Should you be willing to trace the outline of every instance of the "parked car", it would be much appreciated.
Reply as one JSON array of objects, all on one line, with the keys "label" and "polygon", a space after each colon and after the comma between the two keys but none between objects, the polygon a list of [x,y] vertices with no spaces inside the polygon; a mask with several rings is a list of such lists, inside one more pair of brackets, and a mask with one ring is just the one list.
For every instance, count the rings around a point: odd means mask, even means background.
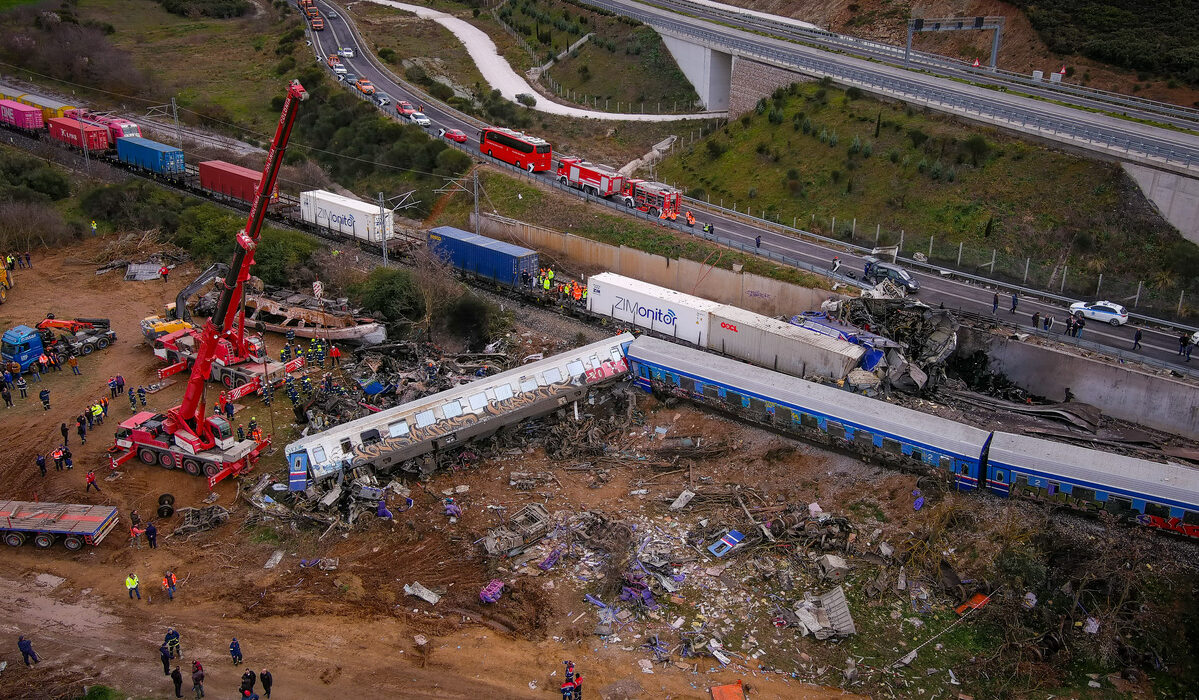
[{"label": "parked car", "polygon": [[409,121],[414,124],[424,127],[429,127],[432,123],[428,117],[422,113],[418,112],[414,112],[408,116]]},{"label": "parked car", "polygon": [[350,48],[339,48],[337,52],[338,56],[345,58],[353,58],[355,55],[354,49]]},{"label": "parked car", "polygon": [[1106,322],[1113,326],[1120,326],[1127,323],[1129,316],[1125,307],[1110,301],[1097,301],[1093,302],[1076,302],[1070,306],[1070,313],[1075,316],[1081,316],[1085,319]]},{"label": "parked car", "polygon": [[339,63],[332,66],[332,70],[336,75],[341,76],[347,74],[348,72],[345,66]]},{"label": "parked car", "polygon": [[367,79],[363,78],[359,78],[355,81],[354,85],[359,91],[366,95],[373,95],[376,91],[372,83]]},{"label": "parked car", "polygon": [[460,130],[456,129],[439,129],[439,135],[449,140],[464,144],[467,140],[466,134]]},{"label": "parked car", "polygon": [[404,116],[406,117],[416,112],[416,111],[410,102],[402,100],[396,103],[396,111],[400,116]]},{"label": "parked car", "polygon": [[376,92],[374,96],[374,100],[378,106],[382,107],[387,105],[391,103],[391,99],[389,95],[385,93],[380,92]]},{"label": "parked car", "polygon": [[883,262],[872,256],[866,256],[865,261],[863,280],[867,282],[877,283],[885,279],[889,279],[910,294],[918,292],[920,288],[919,282],[905,269],[895,264]]},{"label": "parked car", "polygon": [[338,74],[337,79],[350,85],[355,85],[358,79],[358,75],[346,72],[348,73]]}]

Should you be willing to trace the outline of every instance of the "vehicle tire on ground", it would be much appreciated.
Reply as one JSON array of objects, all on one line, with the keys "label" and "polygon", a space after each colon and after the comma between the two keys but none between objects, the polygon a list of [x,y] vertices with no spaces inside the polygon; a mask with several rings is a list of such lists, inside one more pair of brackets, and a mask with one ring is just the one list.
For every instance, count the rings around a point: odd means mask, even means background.
[{"label": "vehicle tire on ground", "polygon": [[568,179],[566,176],[559,176],[558,181],[562,185],[566,186],[569,184]]},{"label": "vehicle tire on ground", "polygon": [[143,448],[138,451],[138,456],[139,460],[148,465],[153,465],[158,463],[158,457],[154,450]]},{"label": "vehicle tire on ground", "polygon": [[83,345],[80,349],[80,353],[83,355],[87,355],[91,354],[94,350],[93,344],[88,343]]},{"label": "vehicle tire on ground", "polygon": [[33,539],[34,544],[37,548],[46,549],[52,546],[54,542],[54,535],[50,533],[37,533]]},{"label": "vehicle tire on ground", "polygon": [[210,477],[216,476],[221,470],[221,467],[216,464],[212,463],[207,463],[203,465],[203,471],[205,476]]},{"label": "vehicle tire on ground", "polygon": [[110,344],[108,338],[101,338],[96,341],[97,348],[102,349],[107,348]]},{"label": "vehicle tire on ground", "polygon": [[182,464],[183,471],[192,476],[199,476],[201,469],[200,464],[197,460],[191,459],[185,459]]},{"label": "vehicle tire on ground", "polygon": [[523,167],[520,160],[516,160],[514,163],[514,164],[518,169]]},{"label": "vehicle tire on ground", "polygon": [[660,215],[660,211],[656,208],[652,207],[648,209],[648,215],[652,218],[658,218]]},{"label": "vehicle tire on ground", "polygon": [[68,536],[63,541],[64,547],[68,550],[73,552],[81,550],[83,548],[84,542],[81,538],[73,536]]},{"label": "vehicle tire on ground", "polygon": [[25,534],[18,532],[8,532],[10,533],[5,533],[4,540],[7,545],[14,547],[19,547],[25,542]]},{"label": "vehicle tire on ground", "polygon": [[173,516],[175,510],[172,505],[168,504],[161,504],[157,509],[157,514],[159,518],[169,518]]},{"label": "vehicle tire on ground", "polygon": [[159,495],[158,502],[159,505],[173,505],[175,501],[173,494],[167,493]]},{"label": "vehicle tire on ground", "polygon": [[234,385],[237,387],[241,387],[248,383],[248,379],[241,377],[237,377],[234,381]]},{"label": "vehicle tire on ground", "polygon": [[1114,318],[1109,320],[1109,324],[1114,327],[1118,327],[1121,325],[1118,319]]},{"label": "vehicle tire on ground", "polygon": [[174,457],[170,452],[163,452],[159,454],[159,465],[168,469],[174,469],[176,465]]}]

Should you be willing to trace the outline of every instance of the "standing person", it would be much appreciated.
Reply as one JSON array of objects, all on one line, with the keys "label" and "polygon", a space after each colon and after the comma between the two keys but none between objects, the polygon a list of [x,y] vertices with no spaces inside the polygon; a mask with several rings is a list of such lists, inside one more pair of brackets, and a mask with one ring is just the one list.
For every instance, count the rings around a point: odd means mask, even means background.
[{"label": "standing person", "polygon": [[203,685],[205,675],[202,667],[199,663],[194,661],[193,664],[192,679],[194,696],[197,700],[205,696]]},{"label": "standing person", "polygon": [[102,491],[96,483],[96,477],[93,470],[89,469],[86,475],[86,486],[85,493],[89,491],[94,487],[98,493]]},{"label": "standing person", "polygon": [[117,398],[124,393],[125,381],[122,375],[118,374],[116,377],[116,386],[117,390],[113,398]]},{"label": "standing person", "polygon": [[141,406],[146,408],[146,395],[147,393],[145,387],[139,385],[137,392],[138,398]]},{"label": "standing person", "polygon": [[130,405],[131,411],[136,411],[137,406],[137,402],[135,394],[135,390],[133,388],[129,388],[127,392],[128,398]]},{"label": "standing person", "polygon": [[175,666],[170,675],[174,686],[175,694],[175,698],[181,698],[183,697],[181,692],[183,679],[179,667]]},{"label": "standing person", "polygon": [[1013,291],[1011,295],[1011,306],[1010,313],[1015,314],[1017,309],[1018,303],[1018,296],[1017,292]]},{"label": "standing person", "polygon": [[42,389],[39,393],[39,398],[43,405],[44,410],[46,411],[50,410],[50,391],[47,389]]},{"label": "standing person", "polygon": [[1034,330],[1040,329],[1040,313],[1035,311],[1032,317],[1032,326]]},{"label": "standing person", "polygon": [[165,635],[164,640],[171,652],[173,658],[182,659],[180,635],[174,627],[168,629],[168,633]]},{"label": "standing person", "polygon": [[63,469],[64,459],[63,447],[61,446],[53,451],[51,455],[55,462],[55,467],[56,471],[60,471]]},{"label": "standing person", "polygon": [[175,574],[169,570],[164,573],[163,584],[163,588],[167,593],[169,601],[173,601],[173,597],[176,590],[177,578]]},{"label": "standing person", "polygon": [[20,393],[20,398],[27,398],[27,391],[28,385],[23,376],[18,375],[14,382],[16,388]]},{"label": "standing person", "polygon": [[[152,549],[157,549],[156,540],[158,530],[152,521],[148,523],[144,530],[149,547]],[[173,592],[173,585],[172,587],[172,594]]]},{"label": "standing person", "polygon": [[72,470],[73,468],[72,454],[69,448],[64,446],[63,451],[63,460],[64,466],[66,470]]},{"label": "standing person", "polygon": [[77,432],[81,442],[81,444],[86,444],[86,438],[87,428],[82,420],[77,420]]},{"label": "standing person", "polygon": [[11,393],[7,385],[4,385],[0,390],[0,395],[2,397],[7,408],[10,408],[14,406]]},{"label": "standing person", "polygon": [[140,550],[141,546],[141,536],[144,532],[145,529],[139,528],[137,524],[132,524],[130,527],[130,544]]},{"label": "standing person", "polygon": [[265,697],[269,700],[273,684],[273,677],[269,670],[263,669],[261,672],[259,677],[263,687]]},{"label": "standing person", "polygon": [[256,673],[251,669],[247,669],[243,674],[241,680],[241,689],[244,691],[249,690],[252,694],[256,681]]},{"label": "standing person", "polygon": [[341,355],[342,354],[340,350],[335,344],[331,344],[329,355],[331,359],[331,366],[334,368],[338,368]]},{"label": "standing person", "polygon": [[761,235],[757,235],[755,239],[755,248],[760,250],[762,238]]},{"label": "standing person", "polygon": [[83,413],[82,412],[81,417],[85,419],[87,427],[90,431],[94,426],[94,415],[91,406],[86,406]]},{"label": "standing person", "polygon": [[136,595],[137,599],[140,600],[139,579],[135,573],[130,573],[125,582],[129,594],[129,598],[132,599]]},{"label": "standing person", "polygon": [[68,366],[70,366],[74,375],[78,376],[82,376],[82,374],[78,367],[78,361],[75,355],[71,354],[67,361]]},{"label": "standing person", "polygon": [[1084,318],[1078,317],[1075,322],[1075,338],[1082,338],[1082,332],[1085,327],[1086,323]]},{"label": "standing person", "polygon": [[1191,358],[1193,347],[1194,349],[1194,344],[1188,339],[1184,352],[1185,358],[1185,362],[1189,363]]},{"label": "standing person", "polygon": [[32,665],[40,662],[39,658],[32,646],[31,640],[27,639],[22,634],[18,639],[18,647],[23,657],[23,661],[27,667],[32,667]]},{"label": "standing person", "polygon": [[1135,350],[1141,349],[1141,341],[1143,337],[1142,329],[1135,329],[1134,335],[1132,349]]},{"label": "standing person", "polygon": [[1179,336],[1179,350],[1177,354],[1182,357],[1186,348],[1189,343],[1189,337],[1188,333],[1184,332]]},{"label": "standing person", "polygon": [[65,422],[60,423],[60,432],[62,435],[64,444],[68,443],[69,432],[70,432]]},{"label": "standing person", "polygon": [[242,661],[242,653],[239,642],[235,636],[229,646],[229,650],[234,665],[239,665]]},{"label": "standing person", "polygon": [[37,456],[35,461],[40,473],[43,478],[46,476],[46,455],[39,453]]},{"label": "standing person", "polygon": [[29,252],[25,252],[24,255],[27,269],[32,269],[31,257]]},{"label": "standing person", "polygon": [[110,376],[109,380],[107,381],[107,385],[109,389],[110,393],[110,397],[115,398],[116,396],[116,381],[115,376]]},{"label": "standing person", "polygon": [[999,303],[999,296],[996,291],[993,296],[993,309],[992,311],[993,315],[997,314]]},{"label": "standing person", "polygon": [[164,642],[160,647],[160,658],[163,668],[164,675],[170,675],[170,668],[171,656],[167,644]]},{"label": "standing person", "polygon": [[164,264],[159,268],[159,273],[165,284],[168,280],[170,270],[168,266]]}]

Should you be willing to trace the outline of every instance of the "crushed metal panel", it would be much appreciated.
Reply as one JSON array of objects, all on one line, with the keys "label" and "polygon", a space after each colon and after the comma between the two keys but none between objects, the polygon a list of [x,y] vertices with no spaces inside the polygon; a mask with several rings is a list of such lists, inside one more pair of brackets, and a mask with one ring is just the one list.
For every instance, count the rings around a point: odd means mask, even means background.
[{"label": "crushed metal panel", "polygon": [[160,279],[161,277],[159,271],[162,264],[148,263],[130,263],[127,267],[125,277],[125,281],[146,281]]},{"label": "crushed metal panel", "polygon": [[842,586],[838,586],[813,599],[828,616],[829,623],[837,635],[844,636],[856,634],[856,628]]}]

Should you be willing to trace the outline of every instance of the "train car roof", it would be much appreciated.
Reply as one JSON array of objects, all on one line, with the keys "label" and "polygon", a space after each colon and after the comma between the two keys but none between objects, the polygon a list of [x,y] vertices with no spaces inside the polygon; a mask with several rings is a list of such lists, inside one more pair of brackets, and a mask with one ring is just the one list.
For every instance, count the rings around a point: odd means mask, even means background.
[{"label": "train car roof", "polygon": [[131,136],[127,137],[117,137],[117,142],[124,141],[142,146],[162,153],[173,152],[178,152],[182,149],[159,142],[144,137]]},{"label": "train car roof", "polygon": [[450,226],[439,226],[429,230],[430,233],[468,243],[480,247],[491,249],[515,257],[522,257],[537,253],[537,251],[479,234],[469,232]]},{"label": "train car roof", "polygon": [[610,272],[603,272],[591,276],[587,284],[608,282],[617,287],[638,293],[671,303],[675,303],[689,308],[706,312],[711,312],[720,310],[724,305],[707,299]]},{"label": "train car roof", "polygon": [[989,451],[989,458],[1018,469],[1022,467],[1044,474],[1061,476],[1065,479],[1085,482],[1102,491],[1114,489],[1165,500],[1199,510],[1199,470],[1173,463],[1160,463],[1043,439],[995,431]]},{"label": "train car roof", "polygon": [[471,395],[502,384],[564,364],[567,359],[609,350],[630,342],[635,338],[628,332],[577,348],[537,361],[518,366],[495,375],[473,381],[333,427],[325,431],[304,437],[287,445],[284,453],[289,455],[307,449],[310,445],[322,443],[329,439],[339,440],[349,437],[356,437],[366,430],[384,428],[389,424],[414,411],[440,406],[455,399]]},{"label": "train car roof", "polygon": [[861,425],[872,433],[880,433],[908,439],[963,455],[980,455],[989,432],[950,420],[927,414],[720,356],[642,335],[630,347],[627,354],[633,360],[641,359],[668,367],[701,379],[743,390],[769,401],[788,404]]},{"label": "train car roof", "polygon": [[726,319],[771,333],[805,345],[818,347],[824,350],[842,355],[855,361],[860,360],[865,352],[863,347],[840,339],[814,332],[796,325],[738,307],[727,305],[723,305],[713,313]]},{"label": "train car roof", "polygon": [[23,93],[20,98],[44,108],[56,109],[61,109],[75,106],[75,105],[50,98],[29,93]]}]

